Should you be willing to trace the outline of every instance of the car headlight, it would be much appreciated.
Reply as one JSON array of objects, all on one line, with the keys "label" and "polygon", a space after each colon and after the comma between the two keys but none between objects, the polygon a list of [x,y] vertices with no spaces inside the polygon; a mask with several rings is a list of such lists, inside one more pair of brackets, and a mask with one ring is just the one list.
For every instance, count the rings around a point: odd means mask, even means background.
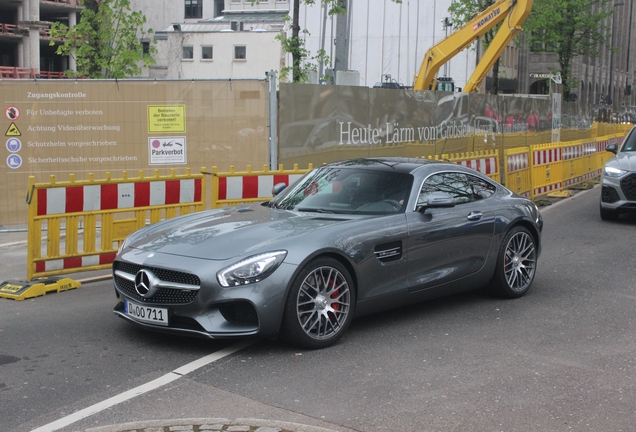
[{"label": "car headlight", "polygon": [[618,168],[607,166],[605,167],[604,168],[604,174],[609,177],[620,177],[626,173],[627,171]]},{"label": "car headlight", "polygon": [[257,282],[269,276],[276,270],[286,257],[287,251],[274,251],[249,257],[235,264],[220,270],[217,274],[217,279],[220,285],[224,287],[228,287],[244,285]]}]

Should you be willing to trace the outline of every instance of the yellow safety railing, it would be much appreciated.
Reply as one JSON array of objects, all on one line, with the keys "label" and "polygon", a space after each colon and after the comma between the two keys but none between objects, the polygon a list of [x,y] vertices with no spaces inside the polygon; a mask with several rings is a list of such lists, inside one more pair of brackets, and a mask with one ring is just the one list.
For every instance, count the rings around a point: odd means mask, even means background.
[{"label": "yellow safety railing", "polygon": [[[233,166],[228,172],[219,172],[215,166],[208,174],[203,167],[201,173],[193,174],[187,168],[185,174],[177,175],[173,169],[168,176],[160,176],[157,170],[153,176],[145,177],[141,170],[136,178],[129,177],[125,171],[120,179],[112,179],[109,172],[104,179],[96,180],[91,173],[88,180],[77,181],[71,173],[69,181],[57,181],[53,175],[46,183],[36,183],[34,177],[30,177],[27,199],[29,207],[27,273],[27,281],[37,277],[109,268],[121,243],[128,234],[149,224],[181,215],[204,210],[206,193],[204,173],[211,175],[211,208],[269,200],[272,196],[272,187],[279,183],[292,184],[314,167],[309,163],[307,169],[300,169],[296,163],[292,170],[284,170],[281,164],[277,170],[269,170],[265,165],[262,171],[253,171],[250,165],[245,171],[235,171]],[[445,160],[475,169],[498,182],[502,180],[509,189],[521,195],[533,198],[577,184],[599,175],[604,163],[613,155],[604,150],[609,143],[621,143],[625,134],[620,132],[612,135],[554,144],[543,144],[504,150],[502,161],[498,151],[485,151],[427,156],[422,157]]]},{"label": "yellow safety railing", "polygon": [[274,171],[269,170],[267,166],[264,166],[262,171],[252,171],[251,166],[247,166],[246,171],[237,172],[231,166],[229,172],[218,173],[217,167],[213,167],[212,172],[212,208],[219,208],[225,206],[265,201],[272,197],[272,190],[273,186],[279,183],[284,183],[289,186],[314,167],[310,162],[307,169],[299,169],[296,163],[292,170],[284,170],[282,165],[279,165],[279,169]]},{"label": "yellow safety railing", "polygon": [[532,194],[532,184],[530,164],[530,155],[527,147],[505,150],[504,155],[504,174],[505,184],[507,188],[520,195],[525,197],[530,198]]},{"label": "yellow safety railing", "polygon": [[205,179],[203,174],[192,174],[188,168],[185,174],[177,175],[173,169],[168,176],[160,176],[157,170],[152,177],[145,177],[141,170],[136,178],[130,178],[125,171],[120,179],[112,179],[109,172],[104,179],[96,180],[91,173],[88,180],[76,180],[72,173],[69,180],[58,182],[53,175],[47,183],[36,183],[34,177],[29,178],[29,192],[27,196],[28,212],[27,281],[31,281],[34,277],[55,275],[109,268],[121,243],[127,235],[147,224],[202,210],[204,206]]}]

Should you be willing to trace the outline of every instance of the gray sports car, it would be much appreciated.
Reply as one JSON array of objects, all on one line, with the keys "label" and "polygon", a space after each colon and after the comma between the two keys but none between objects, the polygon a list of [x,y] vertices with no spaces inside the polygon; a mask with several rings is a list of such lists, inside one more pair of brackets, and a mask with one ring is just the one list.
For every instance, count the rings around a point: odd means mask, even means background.
[{"label": "gray sports car", "polygon": [[600,204],[600,215],[603,220],[616,220],[623,213],[636,213],[636,128],[632,128],[619,149],[617,144],[610,144],[605,148],[616,155],[607,161],[604,166],[602,174],[602,184]]},{"label": "gray sports car", "polygon": [[521,297],[530,289],[536,270],[543,220],[534,202],[519,196],[476,171],[446,162],[404,158],[371,158],[336,162],[314,169],[291,186],[276,185],[273,192],[282,191],[269,202],[201,212],[156,223],[133,233],[125,240],[112,267],[118,301],[113,312],[128,321],[153,330],[212,338],[253,337],[281,338],[304,348],[320,348],[332,345],[341,337],[354,317],[484,286],[507,298]]}]

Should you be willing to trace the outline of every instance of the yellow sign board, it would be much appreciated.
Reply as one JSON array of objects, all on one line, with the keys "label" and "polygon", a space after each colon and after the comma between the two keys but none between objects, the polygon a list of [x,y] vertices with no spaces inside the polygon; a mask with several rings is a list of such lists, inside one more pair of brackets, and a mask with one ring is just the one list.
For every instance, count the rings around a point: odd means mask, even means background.
[{"label": "yellow sign board", "polygon": [[10,283],[7,283],[1,287],[0,288],[0,292],[4,292],[13,294],[25,287],[24,286]]},{"label": "yellow sign board", "polygon": [[170,133],[185,132],[186,130],[185,113],[185,105],[148,105],[148,127],[149,133],[158,132]]}]

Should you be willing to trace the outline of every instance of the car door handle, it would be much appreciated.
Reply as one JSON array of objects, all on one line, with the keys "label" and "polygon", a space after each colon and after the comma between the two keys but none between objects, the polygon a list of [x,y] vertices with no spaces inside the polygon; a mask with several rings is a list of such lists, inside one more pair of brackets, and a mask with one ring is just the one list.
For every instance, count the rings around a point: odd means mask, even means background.
[{"label": "car door handle", "polygon": [[471,221],[475,221],[480,220],[483,216],[483,214],[481,212],[477,211],[472,211],[474,212],[470,212],[467,216],[467,219]]}]

